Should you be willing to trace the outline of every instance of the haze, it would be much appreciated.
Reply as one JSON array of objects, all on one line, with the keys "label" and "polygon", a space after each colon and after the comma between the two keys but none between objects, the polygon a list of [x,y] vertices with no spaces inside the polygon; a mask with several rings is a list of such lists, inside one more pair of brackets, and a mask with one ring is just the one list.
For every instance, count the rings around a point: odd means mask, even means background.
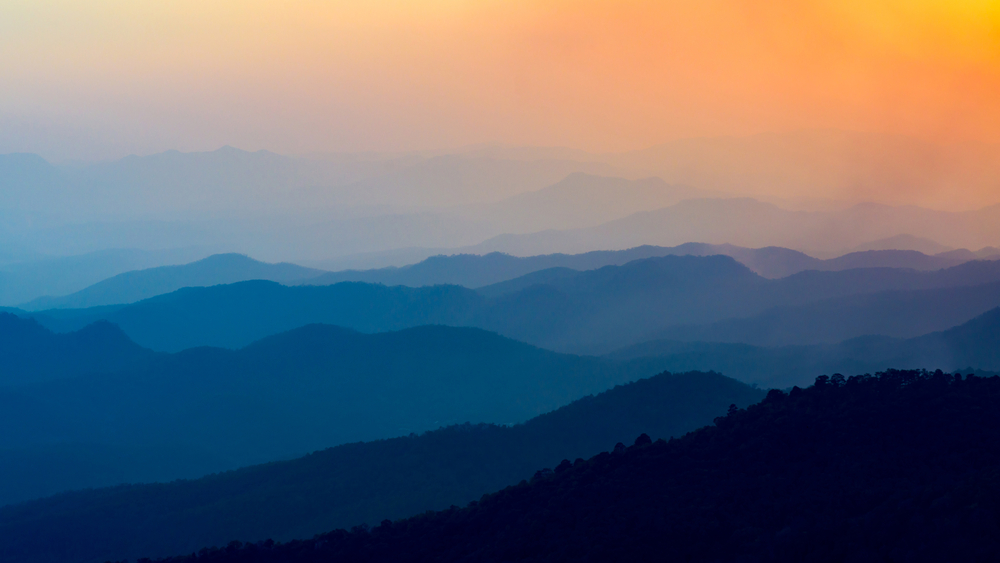
[{"label": "haze", "polygon": [[7,0],[0,4],[0,71],[5,80],[0,96],[0,152],[35,152],[52,159],[104,159],[169,150],[209,150],[227,145],[285,153],[434,150],[487,142],[537,146],[563,146],[601,152],[639,149],[677,139],[832,128],[910,136],[937,143],[1000,142],[1000,3],[991,0],[927,1],[878,0],[845,2],[790,0],[764,3],[738,0],[680,1],[531,0],[468,2],[453,0],[377,0],[370,2],[218,2]]},{"label": "haze", "polygon": [[1000,561],[1000,147],[1000,0],[0,0],[0,563],[194,563],[660,561]]}]

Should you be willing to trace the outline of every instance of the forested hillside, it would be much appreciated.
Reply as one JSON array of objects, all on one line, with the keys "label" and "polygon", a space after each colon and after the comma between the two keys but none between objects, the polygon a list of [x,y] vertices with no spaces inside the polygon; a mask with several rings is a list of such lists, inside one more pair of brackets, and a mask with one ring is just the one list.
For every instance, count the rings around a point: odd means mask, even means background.
[{"label": "forested hillside", "polygon": [[565,461],[548,472],[459,508],[325,534],[312,539],[286,543],[237,543],[168,561],[268,562],[357,561],[660,561],[666,559],[708,561],[994,561],[1000,558],[1000,446],[1000,377],[979,378],[935,372],[891,371],[874,376],[820,377],[811,389],[771,390],[765,400],[744,410],[734,408],[713,425],[678,439],[660,441],[641,434],[630,448],[620,446],[587,460]]},{"label": "forested hillside", "polygon": [[293,539],[365,522],[373,523],[468,503],[486,493],[531,477],[539,467],[555,467],[563,458],[589,457],[641,432],[664,438],[682,435],[725,413],[731,403],[742,407],[760,400],[765,393],[715,373],[662,374],[609,390],[512,427],[466,424],[402,438],[338,446],[292,461],[257,466],[195,480],[158,485],[138,485],[69,493],[0,510],[0,562],[99,561],[194,551],[207,545],[226,545],[231,540]]}]

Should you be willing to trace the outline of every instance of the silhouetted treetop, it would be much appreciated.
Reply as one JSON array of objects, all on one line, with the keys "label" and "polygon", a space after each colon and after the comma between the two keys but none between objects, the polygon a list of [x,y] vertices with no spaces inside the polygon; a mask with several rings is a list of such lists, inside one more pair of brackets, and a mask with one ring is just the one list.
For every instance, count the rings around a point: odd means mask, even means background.
[{"label": "silhouetted treetop", "polygon": [[318,561],[662,561],[994,561],[1000,559],[1000,377],[978,378],[937,372],[892,370],[874,375],[820,378],[811,388],[770,392],[763,402],[718,418],[717,423],[674,440],[615,447],[616,453],[602,453],[495,493],[465,507],[429,513],[367,529],[337,530],[311,539],[280,544],[247,544],[231,549],[210,549],[169,561],[309,562]]}]

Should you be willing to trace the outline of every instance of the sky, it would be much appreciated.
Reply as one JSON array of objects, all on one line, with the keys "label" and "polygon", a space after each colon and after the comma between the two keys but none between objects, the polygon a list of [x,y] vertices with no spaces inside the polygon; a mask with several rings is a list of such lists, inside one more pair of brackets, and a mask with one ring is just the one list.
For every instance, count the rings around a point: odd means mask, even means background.
[{"label": "sky", "polygon": [[0,0],[0,152],[35,152],[54,160],[103,159],[168,150],[209,150],[225,145],[287,153],[424,150],[496,142],[515,145],[562,146],[592,151],[625,151],[689,137],[742,135],[828,127],[911,136],[940,143],[1000,142],[1000,0],[478,0],[270,0]]}]

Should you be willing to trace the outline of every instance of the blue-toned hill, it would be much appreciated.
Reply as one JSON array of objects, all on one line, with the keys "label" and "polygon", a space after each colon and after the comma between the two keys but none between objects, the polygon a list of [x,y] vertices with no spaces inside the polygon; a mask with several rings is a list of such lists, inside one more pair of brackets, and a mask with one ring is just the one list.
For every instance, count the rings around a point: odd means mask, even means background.
[{"label": "blue-toned hill", "polygon": [[863,336],[833,344],[763,347],[739,343],[656,340],[628,347],[609,354],[608,358],[620,360],[657,357],[664,369],[679,371],[692,369],[719,370],[741,381],[754,382],[764,386],[782,388],[804,383],[817,374],[846,373],[873,373],[891,366],[952,370],[963,369],[1000,372],[1000,306],[957,326],[909,339],[892,338],[883,336]]},{"label": "blue-toned hill", "polygon": [[[325,286],[284,286],[273,282],[253,281],[209,287],[187,288],[122,307],[101,309],[55,310],[27,314],[58,331],[72,326],[73,317],[84,323],[103,318],[117,324],[138,344],[158,351],[175,351],[203,345],[237,348],[264,337],[311,323],[337,324],[367,333],[431,324],[478,327],[546,348],[573,353],[602,353],[657,337],[657,332],[679,326],[710,323],[760,314],[776,307],[792,307],[829,299],[883,292],[967,287],[1000,281],[1000,262],[973,261],[952,268],[928,272],[894,268],[868,268],[831,272],[807,271],[773,281],[760,276],[728,256],[659,256],[586,271],[544,270],[504,283],[501,292],[492,286],[477,291],[454,285],[411,287],[348,282]],[[995,305],[991,305],[952,321],[963,322]],[[828,322],[815,315],[816,323]]]},{"label": "blue-toned hill", "polygon": [[194,562],[442,561],[630,561],[993,561],[1000,557],[1000,447],[1000,379],[893,371],[875,376],[818,378],[815,387],[771,392],[763,402],[718,418],[715,425],[668,442],[640,435],[631,447],[620,446],[587,460],[565,461],[550,472],[484,497],[465,506],[367,527],[339,530],[291,543],[232,543],[225,547],[169,559],[172,563]]},{"label": "blue-toned hill", "polygon": [[[554,353],[477,329],[429,326],[371,335],[329,325],[310,325],[258,341],[242,349],[196,348],[158,358],[147,367],[110,374],[97,374],[0,389],[0,504],[74,488],[197,476],[214,471],[293,457],[339,444],[399,436],[465,422],[518,423],[590,394],[663,371],[645,360],[623,362]],[[122,466],[100,464],[112,450]]]},{"label": "blue-toned hill", "polygon": [[22,307],[32,310],[56,308],[84,308],[108,305],[131,303],[155,296],[172,292],[185,287],[218,285],[256,279],[287,283],[317,276],[322,271],[287,263],[272,264],[261,262],[240,254],[216,254],[189,264],[157,267],[125,272],[94,284],[74,293],[61,297],[42,297],[33,300]]},{"label": "blue-toned hill", "polygon": [[66,378],[92,373],[109,373],[144,367],[160,355],[134,344],[116,325],[103,321],[89,325],[78,331],[57,335],[31,319],[25,319],[6,312],[0,312],[0,386],[20,385],[53,379]]},{"label": "blue-toned hill", "polygon": [[730,404],[744,406],[760,400],[765,393],[714,373],[662,374],[585,398],[516,426],[458,425],[419,435],[335,447],[295,460],[252,467],[193,480],[159,485],[139,485],[70,493],[0,510],[0,560],[4,562],[100,561],[193,551],[207,545],[225,545],[231,540],[293,539],[364,522],[373,523],[476,500],[483,494],[529,478],[540,467],[555,467],[563,458],[589,457],[641,432],[664,438],[682,435],[725,413]]}]

